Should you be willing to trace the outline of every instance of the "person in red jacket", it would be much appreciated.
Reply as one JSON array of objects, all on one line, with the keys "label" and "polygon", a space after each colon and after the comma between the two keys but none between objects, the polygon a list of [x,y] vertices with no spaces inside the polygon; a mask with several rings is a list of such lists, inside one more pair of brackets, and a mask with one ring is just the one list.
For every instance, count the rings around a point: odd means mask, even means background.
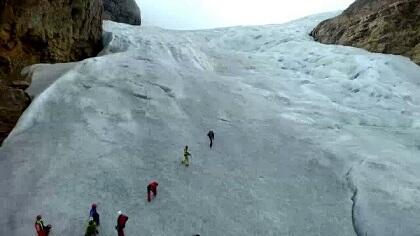
[{"label": "person in red jacket", "polygon": [[124,236],[125,234],[124,235],[124,230],[126,223],[128,219],[128,216],[124,215],[121,211],[118,211],[118,214],[117,223],[116,227],[115,227],[118,233],[118,236]]},{"label": "person in red jacket", "polygon": [[35,225],[34,225],[38,236],[48,236],[51,228],[51,225],[49,225],[45,226],[41,215],[38,215],[36,218],[36,220]]},{"label": "person in red jacket", "polygon": [[149,203],[151,200],[151,195],[153,192],[153,196],[156,197],[157,193],[157,189],[158,183],[155,181],[151,181],[147,187],[147,199]]}]

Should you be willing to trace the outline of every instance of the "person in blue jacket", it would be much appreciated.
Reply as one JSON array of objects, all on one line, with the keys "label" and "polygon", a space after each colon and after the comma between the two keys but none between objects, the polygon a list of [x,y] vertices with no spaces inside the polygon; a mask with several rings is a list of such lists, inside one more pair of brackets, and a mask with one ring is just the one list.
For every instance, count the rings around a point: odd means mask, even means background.
[{"label": "person in blue jacket", "polygon": [[100,224],[99,214],[97,212],[97,205],[94,203],[93,202],[90,212],[90,218],[91,216],[96,224],[96,226],[99,226]]}]

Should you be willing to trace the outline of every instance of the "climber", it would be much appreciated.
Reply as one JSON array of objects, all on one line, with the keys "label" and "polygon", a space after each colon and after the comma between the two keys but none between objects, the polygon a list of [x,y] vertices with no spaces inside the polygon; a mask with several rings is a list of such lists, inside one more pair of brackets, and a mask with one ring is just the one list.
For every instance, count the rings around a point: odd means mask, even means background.
[{"label": "climber", "polygon": [[100,225],[99,213],[98,215],[97,211],[97,205],[94,203],[93,202],[90,212],[90,217],[92,217],[97,227],[98,226]]},{"label": "climber", "polygon": [[98,235],[99,232],[98,232],[96,223],[95,222],[93,217],[90,217],[89,220],[88,227],[87,225],[85,236],[94,236]]},{"label": "climber", "polygon": [[153,196],[156,197],[157,193],[157,189],[158,183],[155,181],[151,181],[147,187],[147,199],[149,203],[151,200],[151,195],[153,192]]},{"label": "climber", "polygon": [[207,135],[209,137],[210,141],[210,148],[212,148],[213,144],[214,136],[214,132],[211,130],[210,130]]},{"label": "climber", "polygon": [[183,159],[181,163],[188,167],[189,165],[189,156],[191,156],[191,155],[188,151],[188,146],[185,146],[184,151],[184,161]]},{"label": "climber", "polygon": [[45,226],[41,215],[39,215],[36,217],[35,228],[38,236],[48,236],[50,232],[52,226],[50,225]]},{"label": "climber", "polygon": [[128,216],[124,215],[121,211],[118,211],[118,214],[117,223],[116,227],[115,227],[118,233],[118,236],[123,236],[125,235],[124,232],[125,225],[128,219]]}]

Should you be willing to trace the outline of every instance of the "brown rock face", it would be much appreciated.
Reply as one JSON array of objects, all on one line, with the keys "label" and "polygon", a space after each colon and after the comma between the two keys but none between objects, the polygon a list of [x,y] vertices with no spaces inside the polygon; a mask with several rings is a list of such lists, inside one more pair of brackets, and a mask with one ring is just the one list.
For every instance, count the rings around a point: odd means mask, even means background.
[{"label": "brown rock face", "polygon": [[27,95],[23,90],[10,87],[0,84],[0,145],[14,127],[16,123],[20,116],[30,103],[30,99]]},{"label": "brown rock face", "polygon": [[373,52],[397,54],[409,57],[416,63],[420,65],[420,0],[358,0],[340,15],[336,17],[320,23],[311,33],[314,38],[322,43],[333,44],[338,44],[363,48]]},{"label": "brown rock face", "polygon": [[129,24],[134,25],[141,25],[141,15],[140,10],[135,0],[103,0],[104,6],[104,19],[111,20],[117,22]]},{"label": "brown rock face", "polygon": [[30,84],[20,74],[23,67],[38,63],[49,63],[75,61],[96,55],[102,48],[102,19],[103,9],[102,0],[0,0],[0,117],[0,143],[3,139],[5,134],[9,132],[23,111],[28,106],[29,97],[22,91]]},{"label": "brown rock face", "polygon": [[7,78],[15,79],[19,77],[21,69],[25,66],[41,62],[65,62],[78,60],[96,55],[100,50],[102,46],[101,42],[102,30],[102,0],[1,0],[0,11],[0,79],[4,80]]}]

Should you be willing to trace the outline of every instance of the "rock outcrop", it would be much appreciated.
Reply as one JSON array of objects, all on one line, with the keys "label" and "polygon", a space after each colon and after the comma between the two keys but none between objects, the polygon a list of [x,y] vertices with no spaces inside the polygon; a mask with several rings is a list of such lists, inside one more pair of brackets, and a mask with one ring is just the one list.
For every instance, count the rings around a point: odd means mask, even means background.
[{"label": "rock outcrop", "polygon": [[13,128],[15,126],[16,122],[27,107],[30,103],[30,99],[28,95],[21,89],[11,87],[0,84],[0,145],[2,142]]},{"label": "rock outcrop", "polygon": [[23,91],[29,84],[20,74],[23,67],[38,63],[50,63],[75,61],[96,55],[102,48],[102,26],[103,4],[101,0],[0,0],[0,81],[1,85],[0,104],[0,143],[6,133],[12,129],[20,114],[28,104],[28,97]]},{"label": "rock outcrop", "polygon": [[319,42],[329,44],[338,44],[363,48],[373,52],[396,54],[406,56],[410,58],[416,63],[420,65],[420,0],[358,0],[338,16],[320,23],[310,34]]},{"label": "rock outcrop", "polygon": [[104,18],[113,21],[123,23],[134,25],[141,25],[141,15],[140,10],[135,0],[104,0]]},{"label": "rock outcrop", "polygon": [[65,62],[78,60],[96,55],[102,48],[101,38],[102,34],[102,0],[56,0],[52,1],[46,0],[2,0],[0,11],[0,79],[7,77],[14,79],[20,76],[21,69],[25,66],[41,62]]}]

